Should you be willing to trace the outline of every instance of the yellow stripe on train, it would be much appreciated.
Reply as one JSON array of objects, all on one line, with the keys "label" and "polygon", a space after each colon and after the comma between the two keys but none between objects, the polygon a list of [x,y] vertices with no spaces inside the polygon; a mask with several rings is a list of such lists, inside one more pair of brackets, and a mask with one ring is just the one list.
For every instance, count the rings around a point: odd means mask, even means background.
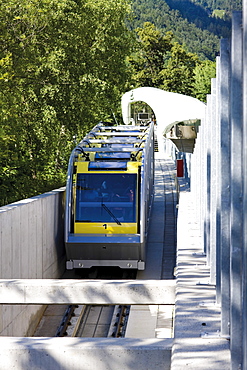
[{"label": "yellow stripe on train", "polygon": [[103,223],[91,223],[85,222],[81,223],[79,222],[75,222],[75,231],[74,229],[75,234],[110,234],[108,235],[115,234],[137,234],[137,224],[135,223],[123,223],[119,220],[121,224],[117,224],[116,222]]}]

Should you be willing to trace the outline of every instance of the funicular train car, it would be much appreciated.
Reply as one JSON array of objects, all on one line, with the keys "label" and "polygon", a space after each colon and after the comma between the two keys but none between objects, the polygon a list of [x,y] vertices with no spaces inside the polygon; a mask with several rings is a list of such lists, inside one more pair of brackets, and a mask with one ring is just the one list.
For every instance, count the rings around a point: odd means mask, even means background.
[{"label": "funicular train car", "polygon": [[89,268],[93,266],[117,266],[121,268],[141,270],[145,268],[145,249],[149,216],[153,197],[154,149],[154,128],[152,123],[141,126],[118,125],[113,127],[106,123],[98,123],[85,137],[73,151],[69,161],[66,191],[65,226],[65,243],[67,259],[66,269],[79,268]]}]

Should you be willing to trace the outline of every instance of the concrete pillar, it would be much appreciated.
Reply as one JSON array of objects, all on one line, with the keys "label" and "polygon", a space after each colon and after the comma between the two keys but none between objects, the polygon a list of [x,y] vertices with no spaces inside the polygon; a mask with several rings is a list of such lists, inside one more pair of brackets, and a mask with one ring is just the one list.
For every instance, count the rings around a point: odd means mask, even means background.
[{"label": "concrete pillar", "polygon": [[219,107],[220,113],[220,122],[221,128],[220,145],[221,149],[220,154],[220,175],[221,179],[220,186],[220,194],[221,192],[220,205],[221,228],[220,243],[220,266],[221,274],[220,278],[221,292],[221,335],[226,336],[230,335],[230,252],[230,172],[230,115],[229,92],[230,64],[229,41],[225,39],[221,40],[220,53],[220,65],[219,69],[220,79],[220,103]]},{"label": "concrete pillar", "polygon": [[217,184],[218,180],[216,175],[217,161],[217,143],[218,125],[216,111],[216,80],[215,78],[211,80],[211,100],[210,133],[211,131],[210,139],[211,137],[210,146],[210,164],[210,200],[209,198],[210,206],[210,236],[209,240],[210,256],[210,283],[216,286],[216,218],[217,196]]},{"label": "concrete pillar", "polygon": [[200,134],[201,141],[200,144],[201,149],[200,152],[200,158],[198,158],[201,168],[200,184],[201,192],[201,204],[200,215],[201,229],[200,227],[203,247],[204,253],[206,249],[205,244],[205,229],[206,223],[205,225],[206,205],[206,158],[205,133],[206,127],[205,129],[206,121],[204,118],[201,123]]},{"label": "concrete pillar", "polygon": [[211,95],[207,95],[207,108],[206,113],[205,132],[204,138],[205,142],[205,160],[206,166],[205,170],[206,174],[205,179],[206,188],[205,195],[205,227],[204,229],[205,251],[207,258],[207,263],[210,267],[210,205],[211,183],[211,178],[210,180],[211,172],[211,113],[212,99]]},{"label": "concrete pillar", "polygon": [[220,139],[221,135],[220,114],[220,57],[217,57],[216,60],[216,118],[216,281],[215,279],[216,287],[216,301],[219,305],[221,297],[221,267],[220,258],[221,222],[220,216],[221,214],[221,155],[220,157],[221,149],[221,143]]},{"label": "concrete pillar", "polygon": [[230,256],[231,298],[230,324],[232,368],[234,370],[241,368],[242,352],[242,263],[243,254],[242,256],[243,230],[242,223],[243,219],[242,212],[242,138],[243,134],[242,121],[242,27],[242,16],[241,12],[234,12],[232,20],[231,60],[231,121],[231,252]]},{"label": "concrete pillar", "polygon": [[244,209],[243,218],[243,249],[243,290],[242,288],[243,296],[243,342],[242,369],[247,369],[247,211],[246,213],[247,207],[247,1],[245,0],[243,3],[243,211]]}]

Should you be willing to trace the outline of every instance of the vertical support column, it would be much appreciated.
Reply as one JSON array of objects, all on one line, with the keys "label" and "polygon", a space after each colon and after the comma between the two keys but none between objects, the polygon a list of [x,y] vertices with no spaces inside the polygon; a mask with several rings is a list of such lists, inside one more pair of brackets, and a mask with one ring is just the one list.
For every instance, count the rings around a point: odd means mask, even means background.
[{"label": "vertical support column", "polygon": [[217,157],[216,153],[217,147],[217,137],[218,125],[216,111],[216,78],[211,79],[211,109],[210,128],[211,132],[210,151],[211,155],[210,164],[210,200],[210,237],[209,241],[210,249],[210,284],[216,285],[216,217],[217,195],[217,179],[216,175]]},{"label": "vertical support column", "polygon": [[202,240],[201,235],[202,237],[201,216],[202,201],[201,194],[202,196],[201,189],[202,188],[201,175],[203,162],[201,154],[202,132],[202,125],[203,123],[201,121],[201,126],[198,127],[198,130],[193,154],[191,154],[191,191],[193,195],[193,201],[195,205],[195,212],[196,220],[200,237],[200,246],[202,246],[201,244]]},{"label": "vertical support column", "polygon": [[[201,126],[200,125],[197,135],[195,151],[196,149],[197,174],[197,196],[196,200],[197,200],[196,206],[196,210],[197,220],[200,234],[201,236],[201,229],[202,231],[201,224],[201,209],[202,205],[201,190],[201,181],[202,167],[201,154],[202,156],[201,149],[201,144],[202,140],[201,133]],[[202,122],[201,120],[201,124],[202,126]],[[195,162],[194,167],[196,164]]]},{"label": "vertical support column", "polygon": [[230,99],[229,94],[230,88],[230,84],[229,80],[230,76],[230,66],[229,43],[228,39],[222,39],[220,47],[220,65],[219,69],[220,79],[220,103],[219,103],[221,131],[220,142],[221,151],[220,152],[221,185],[220,194],[221,192],[220,207],[221,211],[220,213],[221,221],[220,249],[221,291],[221,336],[230,336],[230,211],[230,134]]},{"label": "vertical support column", "polygon": [[195,195],[195,200],[196,208],[195,206],[196,213],[196,217],[200,234],[201,237],[203,235],[202,230],[202,218],[201,220],[202,212],[202,178],[203,165],[202,152],[202,146],[203,140],[202,136],[203,128],[203,121],[201,121],[201,124],[198,129],[195,147],[194,152],[192,155],[192,169],[193,173],[192,178],[195,178],[194,183],[195,192],[196,196]]},{"label": "vertical support column", "polygon": [[211,104],[212,99],[211,95],[208,95],[207,98],[206,124],[205,125],[205,143],[206,167],[205,172],[206,170],[206,176],[205,178],[206,184],[205,215],[204,240],[205,250],[207,258],[207,263],[210,267],[210,260],[211,256],[210,255],[210,209],[211,187]]},{"label": "vertical support column", "polygon": [[[197,137],[193,153],[190,157],[190,190],[193,195],[195,204],[196,205],[197,201],[198,192],[197,191],[198,173],[198,172],[195,165],[196,164],[197,152],[197,142],[198,138]],[[195,209],[196,207],[195,205]],[[186,159],[187,161],[187,158]]]},{"label": "vertical support column", "polygon": [[241,12],[234,12],[232,20],[231,61],[231,254],[230,258],[231,294],[230,328],[231,344],[231,366],[232,370],[241,369],[242,353],[242,264],[242,252],[243,232],[242,223],[243,219],[242,210],[242,137],[243,133],[242,126],[242,28],[242,16]]},{"label": "vertical support column", "polygon": [[220,253],[221,231],[221,159],[220,155],[221,151],[221,144],[220,139],[221,135],[220,114],[220,57],[217,57],[216,60],[216,282],[215,280],[216,286],[216,301],[219,305],[221,298],[221,257]]},{"label": "vertical support column", "polygon": [[242,359],[243,364],[242,369],[247,369],[247,1],[245,0],[243,2],[243,290],[242,288],[243,296],[243,350]]},{"label": "vertical support column", "polygon": [[201,195],[200,200],[201,198],[200,213],[201,233],[202,239],[202,243],[204,247],[204,252],[206,251],[205,242],[205,228],[206,224],[205,221],[206,209],[205,211],[206,203],[206,199],[205,201],[206,195],[206,166],[205,145],[205,127],[206,123],[205,118],[201,121],[200,132],[200,146],[201,148],[200,153],[200,157],[199,159],[201,164],[201,168],[200,185]]}]

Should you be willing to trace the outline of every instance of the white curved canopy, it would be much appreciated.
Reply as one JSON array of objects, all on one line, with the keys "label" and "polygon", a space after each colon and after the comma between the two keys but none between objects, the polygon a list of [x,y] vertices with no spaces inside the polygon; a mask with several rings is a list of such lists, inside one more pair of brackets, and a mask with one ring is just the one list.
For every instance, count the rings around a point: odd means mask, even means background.
[{"label": "white curved canopy", "polygon": [[157,88],[149,87],[142,87],[128,91],[122,97],[122,115],[125,124],[129,124],[131,119],[130,112],[130,105],[135,102],[142,101],[148,104],[152,109],[156,117],[158,129],[163,132],[168,125],[173,122],[191,119],[200,119],[204,118],[205,110],[205,104],[197,99],[184,95],[165,91]]}]

